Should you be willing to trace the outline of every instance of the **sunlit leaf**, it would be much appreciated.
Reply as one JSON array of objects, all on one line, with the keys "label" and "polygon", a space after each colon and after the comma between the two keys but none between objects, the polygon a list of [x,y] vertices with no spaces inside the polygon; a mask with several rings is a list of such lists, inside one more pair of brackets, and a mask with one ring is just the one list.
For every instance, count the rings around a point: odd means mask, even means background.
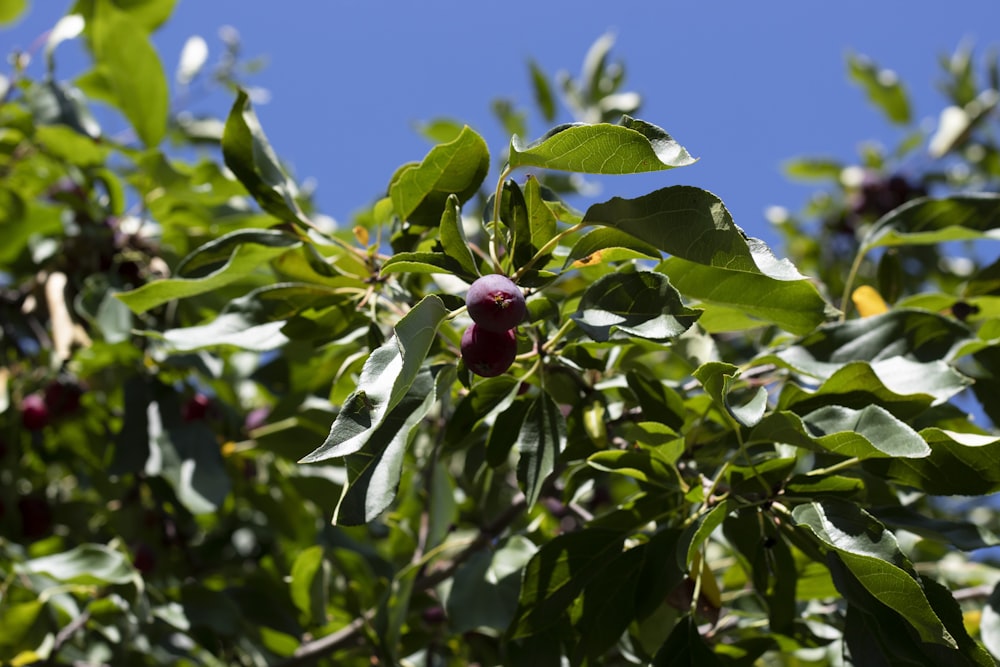
[{"label": "sunlit leaf", "polygon": [[554,128],[536,142],[525,144],[516,134],[511,140],[509,162],[511,168],[531,166],[548,169],[597,174],[627,174],[656,171],[689,165],[695,161],[686,150],[662,129],[644,121],[624,116],[619,124],[568,124]]}]

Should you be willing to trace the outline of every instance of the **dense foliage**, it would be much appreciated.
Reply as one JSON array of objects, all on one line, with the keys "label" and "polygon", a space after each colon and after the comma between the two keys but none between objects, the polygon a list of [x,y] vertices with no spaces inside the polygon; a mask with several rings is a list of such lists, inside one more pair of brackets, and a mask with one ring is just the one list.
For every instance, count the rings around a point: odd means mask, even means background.
[{"label": "dense foliage", "polygon": [[[553,79],[531,64],[538,117],[552,129],[528,142],[527,113],[502,100],[493,105],[512,141],[491,150],[473,128],[441,119],[423,126],[434,147],[387,178],[385,195],[341,228],[318,214],[269,144],[230,49],[216,70],[207,70],[201,43],[190,42],[177,77],[184,86],[200,76],[233,91],[226,118],[195,117],[175,104],[151,35],[171,14],[171,0],[79,0],[43,45],[43,74],[32,77],[27,54],[18,54],[0,93],[0,658],[12,664],[95,665],[993,665],[1000,654],[1000,573],[979,550],[998,544],[991,495],[1000,490],[997,387],[1000,382],[1000,262],[983,261],[1000,229],[997,63],[979,69],[970,51],[943,60],[946,107],[932,135],[916,123],[902,83],[870,62],[852,55],[849,70],[876,108],[908,133],[898,148],[865,146],[858,165],[806,158],[788,163],[790,176],[822,182],[823,190],[801,214],[774,212],[792,259],[782,259],[736,225],[719,196],[692,185],[673,185],[633,199],[586,202],[579,174],[632,174],[685,167],[695,160],[666,130],[635,117],[642,99],[623,89],[624,68],[610,59],[611,39],[596,41],[578,78]],[[492,336],[513,336],[515,359],[497,358],[506,343],[474,348],[478,376],[462,361],[463,335],[482,299],[515,303],[524,294],[526,314],[500,322]],[[94,67],[73,82],[59,79],[57,45],[84,39]],[[510,277],[485,281],[505,296],[466,295],[471,283],[490,273]]]}]

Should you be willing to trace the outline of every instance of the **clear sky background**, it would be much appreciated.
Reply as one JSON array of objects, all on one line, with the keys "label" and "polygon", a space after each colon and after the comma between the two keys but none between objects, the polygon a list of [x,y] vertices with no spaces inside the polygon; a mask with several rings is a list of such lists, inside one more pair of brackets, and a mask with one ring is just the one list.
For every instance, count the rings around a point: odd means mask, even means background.
[{"label": "clear sky background", "polygon": [[[271,101],[256,108],[271,142],[300,180],[315,179],[319,209],[341,222],[381,194],[396,166],[424,156],[430,145],[413,129],[414,123],[444,116],[467,122],[485,137],[495,155],[509,143],[490,111],[491,100],[502,95],[530,108],[532,96],[526,63],[532,57],[550,76],[561,69],[576,74],[591,43],[610,29],[617,37],[612,56],[626,65],[626,87],[644,95],[640,117],[664,128],[701,160],[693,166],[657,174],[603,178],[599,199],[635,195],[680,182],[712,190],[726,202],[738,224],[753,235],[776,241],[763,216],[768,205],[782,205],[797,211],[813,187],[786,181],[780,165],[798,154],[852,159],[861,140],[877,139],[891,146],[900,136],[847,78],[844,56],[851,51],[867,55],[880,65],[895,70],[907,85],[916,115],[932,127],[944,102],[934,85],[940,77],[939,58],[968,40],[980,56],[1000,44],[1000,1],[915,2],[888,0],[729,2],[557,2],[483,3],[454,0],[396,1],[255,2],[250,0],[179,0],[174,16],[155,37],[166,69],[172,76],[184,41],[194,33],[206,38],[213,60],[223,51],[217,30],[227,24],[239,30],[247,56],[266,56],[269,64],[250,82],[271,92]],[[0,31],[0,48],[27,48],[59,18],[70,3],[57,0],[37,0],[21,23]],[[69,44],[57,51],[59,78],[71,78],[82,71],[79,47]],[[200,102],[224,115],[231,100],[218,95]],[[532,139],[547,129],[539,118],[531,117]],[[30,71],[40,76],[43,66],[38,58]]]}]

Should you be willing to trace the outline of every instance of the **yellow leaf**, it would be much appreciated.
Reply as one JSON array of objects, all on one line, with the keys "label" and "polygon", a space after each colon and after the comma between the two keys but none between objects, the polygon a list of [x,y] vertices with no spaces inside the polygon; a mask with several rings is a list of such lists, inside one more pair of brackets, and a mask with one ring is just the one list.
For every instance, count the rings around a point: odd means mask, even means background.
[{"label": "yellow leaf", "polygon": [[15,658],[12,658],[10,664],[14,667],[20,667],[37,663],[43,659],[34,651],[21,651]]},{"label": "yellow leaf", "polygon": [[888,311],[888,306],[876,289],[870,286],[864,285],[854,290],[851,298],[861,317],[868,317],[884,313]]},{"label": "yellow leaf", "polygon": [[352,231],[356,239],[360,245],[367,247],[369,243],[370,237],[367,229],[359,225],[354,227]]}]

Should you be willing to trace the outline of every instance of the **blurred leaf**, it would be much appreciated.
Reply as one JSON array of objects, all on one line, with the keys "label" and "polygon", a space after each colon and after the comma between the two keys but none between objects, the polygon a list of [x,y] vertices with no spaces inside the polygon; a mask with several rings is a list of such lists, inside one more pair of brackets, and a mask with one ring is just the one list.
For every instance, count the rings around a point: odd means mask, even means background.
[{"label": "blurred leaf", "polygon": [[926,245],[957,241],[988,239],[995,240],[1000,239],[1000,195],[994,193],[957,194],[943,199],[920,198],[907,203],[891,212],[873,226],[863,240],[863,249],[905,245]]},{"label": "blurred leaf", "polygon": [[684,305],[677,290],[672,287],[667,277],[654,271],[605,274],[592,283],[583,294],[576,312],[571,316],[577,325],[596,341],[602,342],[634,336],[654,340],[664,340],[682,334],[698,319],[699,311],[688,308]]},{"label": "blurred leaf", "polygon": [[888,307],[881,295],[876,289],[868,285],[862,285],[854,290],[851,295],[851,299],[861,318],[882,314],[888,311]]},{"label": "blurred leaf", "polygon": [[544,120],[549,123],[554,121],[556,114],[555,99],[548,78],[537,63],[533,60],[529,60],[529,68],[531,77],[534,99]]},{"label": "blurred leaf", "polygon": [[224,464],[215,433],[204,421],[195,421],[175,425],[150,438],[150,458],[146,461],[145,473],[153,475],[160,475],[173,487],[179,501],[193,514],[205,514],[217,511],[223,504],[231,489],[231,481]]},{"label": "blurred leaf", "polygon": [[292,600],[300,611],[315,624],[323,624],[326,620],[326,609],[328,584],[325,574],[326,562],[324,558],[324,548],[318,544],[305,549],[299,553],[292,564],[289,591]]},{"label": "blurred leaf", "polygon": [[0,25],[7,25],[15,23],[28,8],[28,0],[6,0],[0,4]]},{"label": "blurred leaf", "polygon": [[169,106],[169,90],[164,71],[158,55],[150,41],[146,30],[128,13],[119,10],[111,0],[96,0],[94,14],[89,25],[91,40],[97,67],[115,98],[115,103],[132,125],[141,141],[149,148],[157,146],[165,136]]},{"label": "blurred leaf", "polygon": [[870,102],[877,106],[890,121],[896,124],[909,124],[912,120],[909,99],[896,73],[890,70],[882,69],[877,66],[866,57],[848,53],[848,68],[851,78],[864,89]]},{"label": "blurred leaf", "polygon": [[232,171],[263,210],[284,221],[296,221],[309,224],[297,201],[298,188],[285,171],[269,142],[253,109],[247,91],[240,89],[228,116],[222,139],[222,148],[226,166]]},{"label": "blurred leaf", "polygon": [[662,129],[644,121],[624,116],[618,125],[603,123],[593,125],[580,123],[557,126],[536,142],[525,144],[516,135],[510,140],[509,168],[534,166],[545,169],[597,174],[628,174],[656,171],[689,165],[696,161],[686,150]]},{"label": "blurred leaf", "polygon": [[390,185],[389,190],[395,213],[400,219],[428,226],[436,226],[439,222],[448,197],[455,194],[461,204],[472,197],[478,190],[489,169],[489,152],[485,141],[467,125],[453,141],[433,147],[420,164],[406,166],[397,172]]},{"label": "blurred leaf", "polygon": [[516,439],[519,455],[517,476],[530,507],[537,501],[545,481],[555,468],[555,463],[565,444],[566,437],[565,422],[558,406],[548,393],[543,391],[530,404]]},{"label": "blurred leaf", "polygon": [[[301,242],[280,234],[271,234],[266,236],[240,237],[240,244],[231,250],[227,260],[222,266],[202,277],[194,279],[184,278],[171,278],[148,283],[136,289],[116,295],[135,313],[140,314],[172,300],[190,297],[212,291],[260,271],[262,265],[266,266],[268,262],[299,246]],[[194,267],[190,261],[180,267],[190,270]],[[201,248],[198,252],[204,252],[206,248]],[[224,249],[230,249],[228,243]]]},{"label": "blurred leaf", "polygon": [[833,159],[813,158],[798,158],[788,161],[782,166],[786,176],[791,179],[808,182],[817,181],[838,182],[844,167],[839,161]]},{"label": "blurred leaf", "polygon": [[1000,659],[1000,584],[996,584],[983,609],[980,624],[980,636],[983,643],[995,659]]},{"label": "blurred leaf", "polygon": [[136,576],[128,561],[122,553],[100,544],[82,544],[67,551],[34,559],[15,565],[15,570],[23,574],[43,574],[63,583],[90,585],[125,584],[132,582]]}]

